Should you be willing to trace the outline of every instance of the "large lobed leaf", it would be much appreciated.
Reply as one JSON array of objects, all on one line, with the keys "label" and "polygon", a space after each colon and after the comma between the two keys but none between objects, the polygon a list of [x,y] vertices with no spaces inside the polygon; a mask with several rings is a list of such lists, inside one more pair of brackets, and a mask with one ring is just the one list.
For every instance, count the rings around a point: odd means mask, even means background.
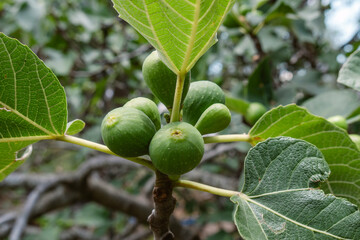
[{"label": "large lobed leaf", "polygon": [[360,91],[360,49],[351,54],[350,56],[340,70],[339,75],[337,81],[358,91]]},{"label": "large lobed leaf", "polygon": [[234,220],[240,234],[247,240],[272,239],[360,239],[360,213],[357,207],[346,200],[329,195],[325,195],[321,190],[314,189],[313,187],[328,177],[330,170],[322,154],[314,145],[302,140],[285,137],[278,137],[269,139],[258,144],[250,150],[245,160],[245,182],[241,193],[230,198],[237,205],[234,214]]},{"label": "large lobed leaf", "polygon": [[170,69],[176,73],[183,72],[188,72],[196,62],[216,41],[216,33],[225,15],[232,7],[234,0],[214,0],[210,1],[198,0],[179,0],[175,1],[171,0],[113,0],[114,7],[118,12],[120,17],[129,23],[157,49],[162,59]]},{"label": "large lobed leaf", "polygon": [[17,158],[17,152],[23,148],[39,140],[52,138],[63,135],[66,129],[67,117],[67,109],[65,93],[63,88],[60,84],[55,75],[44,64],[27,46],[23,45],[18,41],[10,38],[0,32],[0,157],[0,180],[1,180],[23,162],[23,158]]},{"label": "large lobed leaf", "polygon": [[286,136],[305,140],[315,145],[321,151],[330,167],[332,173],[326,183],[321,186],[325,191],[334,195],[347,198],[354,203],[360,206],[360,153],[356,146],[351,140],[346,132],[327,121],[323,118],[312,115],[305,109],[292,104],[284,107],[282,106],[275,108],[263,115],[249,132],[255,143],[263,141],[271,137]]}]

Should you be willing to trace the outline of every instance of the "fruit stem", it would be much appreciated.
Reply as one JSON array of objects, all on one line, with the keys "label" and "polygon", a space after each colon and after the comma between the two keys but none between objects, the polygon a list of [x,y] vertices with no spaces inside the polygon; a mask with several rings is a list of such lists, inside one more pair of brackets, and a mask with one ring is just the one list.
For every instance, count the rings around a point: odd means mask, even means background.
[{"label": "fruit stem", "polygon": [[192,181],[186,180],[178,180],[173,183],[174,185],[174,187],[181,187],[193,189],[197,190],[214,194],[220,196],[227,197],[231,197],[235,195],[243,194],[241,193],[236,191],[228,190],[210,186],[208,185]]},{"label": "fruit stem", "polygon": [[156,170],[151,161],[148,160],[140,157],[128,158],[122,157],[118,155],[113,152],[107,147],[104,145],[100,144],[90,141],[76,137],[67,135],[63,135],[65,136],[60,136],[55,138],[55,140],[67,142],[85,147],[99,151],[105,153],[123,158],[128,160],[142,165],[154,171]]},{"label": "fruit stem", "polygon": [[170,122],[175,122],[180,121],[180,117],[181,103],[182,96],[185,79],[186,73],[179,72],[177,76],[176,88],[175,91],[173,105],[171,113],[171,117]]},{"label": "fruit stem", "polygon": [[240,141],[252,143],[252,139],[250,135],[246,134],[230,134],[228,135],[221,135],[217,136],[203,137],[204,141],[205,144],[210,143],[214,143],[231,142],[236,142]]}]

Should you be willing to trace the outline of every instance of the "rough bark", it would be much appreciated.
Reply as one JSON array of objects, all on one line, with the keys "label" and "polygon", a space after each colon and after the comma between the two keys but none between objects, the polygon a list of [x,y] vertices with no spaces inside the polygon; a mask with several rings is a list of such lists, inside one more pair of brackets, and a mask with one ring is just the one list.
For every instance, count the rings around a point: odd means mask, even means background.
[{"label": "rough bark", "polygon": [[176,199],[172,195],[173,188],[172,181],[168,177],[168,176],[158,172],[156,174],[156,180],[153,192],[154,208],[148,219],[149,224],[154,236],[154,240],[172,240],[176,238],[169,228],[170,218],[174,210],[176,203]]}]

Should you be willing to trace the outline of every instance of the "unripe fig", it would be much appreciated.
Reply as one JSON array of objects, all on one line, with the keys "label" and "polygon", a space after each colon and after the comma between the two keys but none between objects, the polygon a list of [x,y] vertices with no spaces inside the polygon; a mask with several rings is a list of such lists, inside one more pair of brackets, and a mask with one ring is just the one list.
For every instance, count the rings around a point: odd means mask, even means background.
[{"label": "unripe fig", "polygon": [[163,127],[156,133],[151,141],[149,149],[149,154],[154,165],[158,170],[168,175],[180,175],[190,171],[198,165],[201,160],[204,153],[204,142],[200,133],[196,128],[189,124],[184,122],[173,122]]},{"label": "unripe fig", "polygon": [[201,134],[215,133],[224,129],[230,124],[231,120],[231,114],[229,110],[224,104],[216,103],[207,108],[202,114],[197,122],[195,126]]},{"label": "unripe fig", "polygon": [[337,126],[345,130],[349,129],[348,128],[348,125],[346,121],[346,117],[345,119],[344,117],[339,115],[334,115],[336,116],[329,117],[327,120]]},{"label": "unripe fig", "polygon": [[160,129],[161,125],[160,116],[157,106],[154,102],[147,98],[141,97],[137,97],[127,102],[124,106],[125,107],[131,107],[139,110],[145,113],[150,119],[154,124],[156,128],[156,130]]},{"label": "unripe fig", "polygon": [[156,131],[155,125],[153,123],[147,115],[138,109],[127,107],[120,107],[109,112],[105,117],[102,123],[101,128],[102,137],[105,144],[110,150],[119,155],[125,157],[135,157],[148,154],[148,149],[150,142]]},{"label": "unripe fig", "polygon": [[[145,60],[143,64],[142,71],[144,79],[146,83],[152,92],[168,109],[172,109],[177,79],[177,75],[168,68],[161,60],[157,52],[158,51],[153,51]],[[182,97],[182,101],[184,100],[188,91],[191,77],[189,72],[186,76],[184,84]]]},{"label": "unripe fig", "polygon": [[190,123],[191,125],[195,125],[198,120],[204,111],[213,104],[218,103],[225,104],[225,95],[221,88],[216,84],[212,82],[208,81],[198,81],[191,84],[189,91],[186,98],[185,98],[183,110],[183,121]]},{"label": "unripe fig", "polygon": [[246,111],[245,118],[248,123],[252,124],[252,125],[256,123],[259,118],[267,111],[266,107],[260,103],[254,102],[255,103],[250,103],[250,104]]},{"label": "unripe fig", "polygon": [[359,150],[360,150],[360,135],[354,134],[350,134],[349,136],[351,139],[356,145]]}]

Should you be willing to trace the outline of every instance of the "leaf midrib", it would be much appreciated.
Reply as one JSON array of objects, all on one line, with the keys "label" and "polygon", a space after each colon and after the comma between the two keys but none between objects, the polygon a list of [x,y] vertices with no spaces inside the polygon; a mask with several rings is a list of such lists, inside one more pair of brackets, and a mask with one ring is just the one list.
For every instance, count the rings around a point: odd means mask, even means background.
[{"label": "leaf midrib", "polygon": [[186,69],[190,60],[191,55],[193,47],[195,43],[196,39],[196,32],[198,27],[200,14],[200,6],[201,2],[200,0],[196,0],[195,7],[195,13],[192,28],[190,37],[183,64],[180,70],[181,73],[186,74]]},{"label": "leaf midrib", "polygon": [[35,141],[44,140],[55,139],[55,136],[53,135],[44,135],[42,136],[36,136],[20,137],[4,138],[0,138],[0,143],[18,142],[21,141]]},{"label": "leaf midrib", "polygon": [[240,197],[246,201],[250,202],[272,213],[276,215],[281,218],[285,219],[285,220],[290,222],[294,224],[309,230],[315,232],[329,236],[334,238],[339,239],[345,240],[345,238],[340,237],[324,231],[317,229],[314,228],[301,223],[296,221],[292,219],[287,217],[280,213],[262,204],[261,204],[254,200],[244,194],[239,194]]}]

